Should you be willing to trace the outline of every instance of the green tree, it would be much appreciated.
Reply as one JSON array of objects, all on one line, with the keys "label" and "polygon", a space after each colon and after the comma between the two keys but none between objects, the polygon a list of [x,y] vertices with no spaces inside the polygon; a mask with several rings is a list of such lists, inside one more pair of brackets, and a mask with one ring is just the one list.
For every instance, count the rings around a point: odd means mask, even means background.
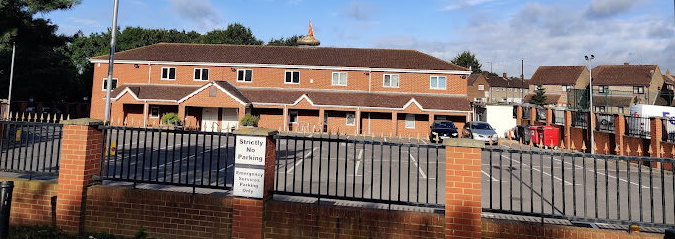
[{"label": "green tree", "polygon": [[226,44],[249,45],[262,45],[263,41],[259,40],[255,37],[250,29],[238,23],[228,25],[227,29],[223,30],[215,30],[208,32],[201,37],[201,43],[208,44]]},{"label": "green tree", "polygon": [[542,85],[537,85],[534,95],[533,95],[530,103],[542,106],[546,105],[547,96],[545,94],[545,90]]},{"label": "green tree", "polygon": [[16,57],[14,71],[13,99],[20,100],[50,101],[81,100],[77,86],[77,74],[69,57],[70,53],[67,46],[71,37],[56,34],[57,26],[52,24],[49,20],[34,17],[35,14],[58,9],[67,9],[80,2],[79,0],[2,0],[0,4],[0,51],[0,97],[6,97],[9,78],[12,45],[16,43]]},{"label": "green tree", "polygon": [[272,46],[298,46],[298,40],[302,38],[304,36],[300,35],[293,35],[293,36],[286,38],[282,37],[277,39],[273,39],[268,42],[267,45]]},{"label": "green tree", "polygon": [[471,68],[473,73],[480,73],[482,72],[481,68],[482,66],[474,54],[469,51],[464,51],[456,56],[451,62],[457,65],[468,68]]}]

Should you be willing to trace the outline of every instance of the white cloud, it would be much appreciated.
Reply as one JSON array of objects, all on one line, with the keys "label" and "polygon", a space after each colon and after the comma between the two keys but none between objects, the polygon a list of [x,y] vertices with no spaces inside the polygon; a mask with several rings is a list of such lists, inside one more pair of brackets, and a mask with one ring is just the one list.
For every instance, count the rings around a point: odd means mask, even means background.
[{"label": "white cloud", "polygon": [[371,19],[373,15],[377,14],[377,8],[375,5],[368,2],[358,1],[352,1],[343,11],[344,15],[354,19],[363,21]]},{"label": "white cloud", "polygon": [[442,8],[442,10],[449,11],[457,10],[463,8],[471,7],[479,5],[496,1],[497,0],[452,0],[452,3]]},{"label": "white cloud", "polygon": [[613,16],[627,11],[637,4],[638,0],[593,0],[589,6],[586,11],[586,15],[593,18],[600,18]]},{"label": "white cloud", "polygon": [[171,9],[179,15],[179,16],[188,20],[192,23],[195,28],[202,30],[210,30],[219,27],[223,22],[221,15],[216,11],[210,0],[170,0],[169,2]]},{"label": "white cloud", "polygon": [[601,18],[584,18],[585,12],[561,6],[543,5],[536,3],[527,3],[512,17],[506,21],[493,21],[482,18],[469,18],[468,26],[454,32],[461,40],[445,42],[425,42],[414,36],[393,36],[378,38],[372,43],[378,47],[410,48],[420,50],[446,60],[450,60],[463,50],[469,50],[476,54],[482,63],[493,62],[495,72],[505,72],[517,77],[520,73],[520,59],[525,57],[525,74],[530,77],[539,65],[584,65],[583,55],[594,54],[596,58],[595,64],[620,64],[627,61],[636,64],[658,64],[664,69],[675,69],[675,42],[672,38],[673,20],[666,16],[644,16],[626,19]]}]

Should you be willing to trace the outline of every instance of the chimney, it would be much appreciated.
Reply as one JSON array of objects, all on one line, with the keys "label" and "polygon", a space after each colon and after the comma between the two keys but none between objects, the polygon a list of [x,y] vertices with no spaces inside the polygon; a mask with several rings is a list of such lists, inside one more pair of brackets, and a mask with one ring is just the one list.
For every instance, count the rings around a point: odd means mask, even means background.
[{"label": "chimney", "polygon": [[625,62],[624,65],[624,66],[628,66],[629,64],[629,62]]},{"label": "chimney", "polygon": [[507,73],[503,73],[503,78],[507,78]]}]

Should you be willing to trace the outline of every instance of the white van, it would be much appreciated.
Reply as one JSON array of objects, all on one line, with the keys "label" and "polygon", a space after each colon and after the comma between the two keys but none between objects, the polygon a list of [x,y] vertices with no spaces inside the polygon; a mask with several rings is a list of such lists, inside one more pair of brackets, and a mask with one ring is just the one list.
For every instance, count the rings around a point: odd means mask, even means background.
[{"label": "white van", "polygon": [[[630,115],[632,116],[645,118],[654,117],[662,117],[667,119],[666,126],[666,132],[662,132],[665,134],[667,133],[669,137],[675,137],[675,107],[662,106],[650,105],[639,104],[637,105],[632,105],[630,108]],[[650,124],[644,124],[644,131],[650,132]]]}]

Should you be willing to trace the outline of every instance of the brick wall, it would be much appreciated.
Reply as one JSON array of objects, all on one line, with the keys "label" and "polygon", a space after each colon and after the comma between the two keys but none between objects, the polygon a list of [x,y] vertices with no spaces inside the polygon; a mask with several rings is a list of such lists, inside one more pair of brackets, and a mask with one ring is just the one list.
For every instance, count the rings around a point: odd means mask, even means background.
[{"label": "brick wall", "polygon": [[547,224],[542,225],[540,222],[526,222],[506,220],[482,218],[482,238],[577,238],[581,239],[590,238],[663,238],[663,235],[658,234],[640,233],[631,234],[625,231],[596,229]]},{"label": "brick wall", "polygon": [[227,197],[163,191],[135,189],[107,186],[94,186],[87,189],[87,194],[85,232],[105,232],[125,236],[133,236],[141,227],[145,228],[150,237],[155,238],[229,238],[231,234],[232,216],[232,197]]},{"label": "brick wall", "polygon": [[30,181],[17,178],[0,178],[0,181],[14,181],[14,188],[12,198],[12,206],[10,214],[10,225],[15,226],[46,225],[55,225],[55,207],[58,184],[53,181],[46,181],[34,180]]},{"label": "brick wall", "polygon": [[354,207],[346,207],[273,201],[269,201],[265,206],[264,220],[265,224],[265,237],[274,238],[443,238],[444,216],[440,214],[415,212],[393,211],[377,209],[369,209]]}]

